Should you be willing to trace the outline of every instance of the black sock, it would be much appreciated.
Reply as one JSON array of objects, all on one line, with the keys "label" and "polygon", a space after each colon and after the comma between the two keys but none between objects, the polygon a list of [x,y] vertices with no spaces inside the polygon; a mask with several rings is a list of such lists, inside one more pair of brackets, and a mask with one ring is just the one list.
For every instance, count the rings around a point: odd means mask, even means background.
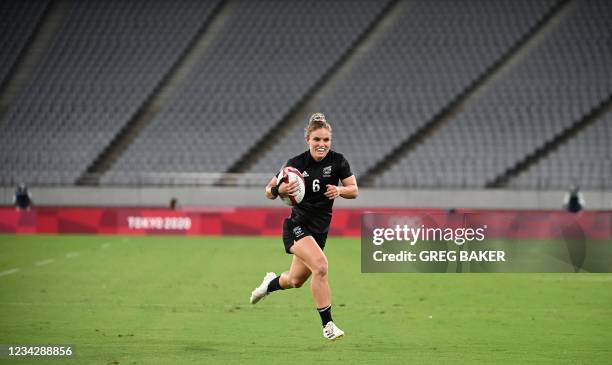
[{"label": "black sock", "polygon": [[328,322],[332,321],[331,310],[331,304],[327,306],[322,308],[317,308],[318,311],[322,321],[322,325],[325,326]]},{"label": "black sock", "polygon": [[285,290],[280,285],[279,279],[280,281],[280,276],[278,276],[272,280],[269,284],[267,290],[268,293],[279,290]]}]

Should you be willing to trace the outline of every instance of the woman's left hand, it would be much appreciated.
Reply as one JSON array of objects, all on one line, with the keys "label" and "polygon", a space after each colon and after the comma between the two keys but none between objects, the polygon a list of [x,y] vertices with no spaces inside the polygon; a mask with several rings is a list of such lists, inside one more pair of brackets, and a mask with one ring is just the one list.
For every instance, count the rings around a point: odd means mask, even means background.
[{"label": "woman's left hand", "polygon": [[329,184],[327,184],[326,187],[327,189],[325,193],[323,194],[329,199],[334,199],[340,196],[340,188],[337,186]]}]

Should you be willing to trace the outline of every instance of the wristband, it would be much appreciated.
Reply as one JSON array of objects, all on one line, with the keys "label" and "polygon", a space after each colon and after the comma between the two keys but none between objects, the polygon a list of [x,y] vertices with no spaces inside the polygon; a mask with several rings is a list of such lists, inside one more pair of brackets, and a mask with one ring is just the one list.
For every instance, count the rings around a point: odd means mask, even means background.
[{"label": "wristband", "polygon": [[276,186],[271,187],[271,193],[274,198],[278,197],[279,193],[278,189],[279,189],[278,185]]}]

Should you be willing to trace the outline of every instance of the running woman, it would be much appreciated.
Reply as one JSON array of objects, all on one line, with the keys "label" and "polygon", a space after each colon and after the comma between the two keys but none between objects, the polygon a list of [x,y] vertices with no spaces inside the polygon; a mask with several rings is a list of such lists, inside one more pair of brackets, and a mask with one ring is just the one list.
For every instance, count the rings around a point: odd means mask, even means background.
[{"label": "running woman", "polygon": [[[301,203],[293,207],[290,217],[286,218],[283,225],[283,240],[286,253],[293,255],[289,270],[277,276],[274,272],[268,272],[259,286],[253,290],[250,301],[253,305],[269,294],[275,291],[301,287],[311,277],[311,290],[316,308],[321,318],[324,338],[334,340],[343,336],[344,332],[333,323],[332,316],[332,307],[331,292],[328,280],[328,261],[323,251],[332,217],[332,208],[335,198],[355,199],[359,194],[356,179],[352,173],[348,162],[343,155],[331,150],[332,128],[322,113],[315,113],[310,117],[308,125],[305,130],[305,138],[309,150],[288,160],[285,165],[298,169],[304,177],[306,191]],[[272,178],[265,188],[266,198],[273,199],[282,196],[294,195],[298,188],[297,182],[277,184],[282,175],[282,168],[280,173]],[[340,181],[343,186],[337,186]]]}]

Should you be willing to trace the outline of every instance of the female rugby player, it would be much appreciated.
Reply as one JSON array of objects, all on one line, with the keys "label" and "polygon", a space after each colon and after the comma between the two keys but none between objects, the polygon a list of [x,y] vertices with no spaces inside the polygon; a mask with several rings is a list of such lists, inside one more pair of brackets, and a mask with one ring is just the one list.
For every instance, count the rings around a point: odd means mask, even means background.
[{"label": "female rugby player", "polygon": [[[293,255],[289,270],[278,276],[272,272],[267,273],[260,286],[254,289],[249,300],[253,305],[272,292],[291,288],[298,288],[311,277],[311,292],[322,321],[324,338],[334,340],[343,336],[344,332],[333,323],[331,313],[331,292],[328,281],[328,261],[323,251],[326,241],[331,218],[334,199],[341,197],[354,200],[358,194],[356,179],[352,173],[348,162],[343,155],[330,150],[332,139],[332,129],[322,113],[316,113],[311,116],[305,131],[305,137],[309,150],[288,160],[285,165],[298,169],[304,177],[306,191],[301,203],[293,207],[290,217],[285,219],[283,226],[283,240],[286,252]],[[265,194],[267,198],[274,199],[280,196],[294,195],[298,188],[297,182],[277,184],[283,169],[278,175],[273,177],[266,187]],[[337,185],[342,181],[342,186]]]}]

